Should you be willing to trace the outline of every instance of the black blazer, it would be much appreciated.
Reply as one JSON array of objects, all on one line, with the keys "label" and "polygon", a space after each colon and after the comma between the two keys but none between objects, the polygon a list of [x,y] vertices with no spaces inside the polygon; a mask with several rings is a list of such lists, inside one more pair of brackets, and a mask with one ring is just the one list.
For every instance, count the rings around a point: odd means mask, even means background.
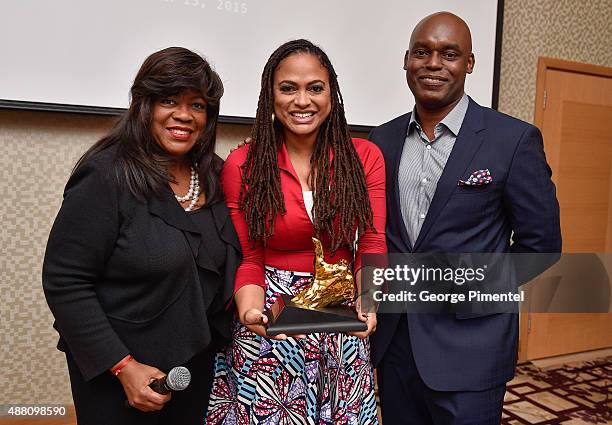
[{"label": "black blazer", "polygon": [[139,361],[164,370],[185,362],[211,343],[212,325],[227,333],[230,313],[225,308],[233,293],[235,271],[240,261],[240,246],[226,206],[221,202],[211,206],[215,226],[221,239],[225,242],[226,270],[217,270],[207,254],[207,246],[198,229],[176,201],[169,188],[161,199],[153,198],[147,202],[140,202],[119,184],[114,169],[116,149],[110,148],[95,155],[76,170],[66,185],[63,202],[50,234],[43,267],[43,286],[48,303],[56,319],[55,326],[61,336],[57,349],[70,352],[85,379],[89,380],[106,371],[129,353]]}]

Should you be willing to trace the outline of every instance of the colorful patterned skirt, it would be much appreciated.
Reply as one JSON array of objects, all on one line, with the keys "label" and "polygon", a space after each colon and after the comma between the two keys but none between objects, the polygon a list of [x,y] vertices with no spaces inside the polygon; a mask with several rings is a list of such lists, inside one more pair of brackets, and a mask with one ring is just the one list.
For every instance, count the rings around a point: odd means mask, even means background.
[{"label": "colorful patterned skirt", "polygon": [[[304,339],[289,338],[281,342],[260,337],[248,330],[236,319],[233,328],[233,341],[216,356],[213,385],[206,420],[207,425],[225,424],[230,425],[269,425],[278,424],[337,425],[341,424],[360,425],[378,424],[369,345],[368,341],[343,334],[318,333],[309,335]],[[308,273],[287,271],[266,267],[266,307],[270,306],[280,294],[295,294],[308,285],[312,275]]]}]

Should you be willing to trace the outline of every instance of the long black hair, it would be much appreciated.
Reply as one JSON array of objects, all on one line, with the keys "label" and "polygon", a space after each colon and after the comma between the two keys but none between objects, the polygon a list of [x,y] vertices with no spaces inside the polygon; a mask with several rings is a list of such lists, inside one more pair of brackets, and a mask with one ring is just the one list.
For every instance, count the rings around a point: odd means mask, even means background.
[{"label": "long black hair", "polygon": [[[277,161],[277,152],[282,142],[282,124],[277,120],[273,123],[274,101],[273,92],[275,72],[281,62],[290,55],[304,53],[314,55],[326,69],[329,75],[331,102],[331,112],[320,127],[314,151],[311,158],[311,183],[314,190],[314,229],[317,236],[324,232],[330,236],[332,253],[342,245],[351,245],[355,236],[355,225],[360,236],[367,228],[373,229],[373,216],[368,194],[365,173],[360,159],[352,142],[345,116],[343,102],[334,68],[323,50],[308,40],[300,39],[285,43],[273,52],[263,69],[257,112],[251,136],[253,140],[243,167],[243,176],[240,194],[240,206],[245,212],[249,237],[253,242],[264,241],[274,233],[274,221],[277,215],[286,212],[280,181],[280,173]],[[333,161],[330,161],[330,150],[333,151]]]},{"label": "long black hair", "polygon": [[160,196],[173,178],[167,171],[167,165],[173,161],[157,143],[152,133],[152,113],[154,102],[165,97],[176,95],[186,90],[194,90],[201,94],[206,102],[207,121],[205,129],[188,155],[191,162],[197,162],[200,180],[208,203],[222,198],[219,180],[219,174],[223,161],[214,153],[216,140],[216,129],[219,112],[219,103],[224,91],[221,79],[206,60],[199,55],[187,49],[179,47],[170,47],[154,53],[146,58],[136,76],[130,92],[131,100],[129,108],[120,118],[108,134],[88,149],[76,164],[75,170],[93,155],[111,146],[117,146],[117,157],[115,163],[115,173],[120,183],[124,184],[135,197],[142,200],[154,195]]}]

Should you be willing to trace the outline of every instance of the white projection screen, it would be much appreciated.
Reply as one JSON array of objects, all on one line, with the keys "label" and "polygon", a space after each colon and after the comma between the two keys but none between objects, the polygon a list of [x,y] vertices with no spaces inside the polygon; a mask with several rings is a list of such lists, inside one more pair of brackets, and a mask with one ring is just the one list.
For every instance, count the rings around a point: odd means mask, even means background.
[{"label": "white projection screen", "polygon": [[183,46],[201,53],[211,62],[222,78],[226,90],[220,107],[224,122],[249,122],[255,114],[263,65],[274,49],[284,42],[296,38],[306,38],[321,46],[329,54],[338,74],[349,124],[356,126],[375,126],[411,109],[414,102],[406,84],[402,65],[411,30],[422,17],[437,11],[448,10],[464,18],[471,28],[476,64],[474,73],[468,77],[466,90],[478,103],[496,107],[496,38],[499,45],[502,0],[311,0],[307,1],[279,0],[9,0],[0,4],[0,36],[2,63],[0,67],[0,107],[115,114],[128,105],[130,86],[139,66],[150,53],[168,46]]}]

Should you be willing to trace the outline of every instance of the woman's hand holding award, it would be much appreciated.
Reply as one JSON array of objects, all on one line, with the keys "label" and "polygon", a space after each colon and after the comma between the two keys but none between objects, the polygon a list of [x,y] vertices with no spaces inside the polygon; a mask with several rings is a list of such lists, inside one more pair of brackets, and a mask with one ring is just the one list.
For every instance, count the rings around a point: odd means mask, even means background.
[{"label": "woman's hand holding award", "polygon": [[263,313],[268,316],[267,333],[271,337],[280,334],[295,335],[322,332],[347,332],[363,331],[367,329],[367,324],[357,318],[357,314],[351,305],[355,298],[355,284],[353,275],[346,260],[341,260],[337,263],[327,263],[324,258],[324,254],[321,242],[313,237],[313,242],[315,246],[314,275],[310,286],[294,296],[288,295],[281,295],[271,307]]}]

